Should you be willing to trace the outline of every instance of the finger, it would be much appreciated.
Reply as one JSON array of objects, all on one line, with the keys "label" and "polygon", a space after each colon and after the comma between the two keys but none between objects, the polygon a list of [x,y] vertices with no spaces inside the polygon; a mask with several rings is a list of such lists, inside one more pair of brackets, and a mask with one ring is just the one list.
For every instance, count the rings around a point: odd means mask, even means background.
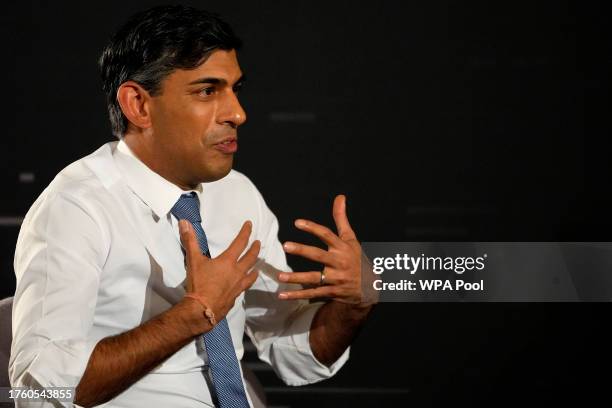
[{"label": "finger", "polygon": [[245,221],[237,235],[229,246],[222,254],[222,256],[228,256],[232,260],[236,261],[240,255],[244,250],[248,244],[248,240],[252,230],[252,225],[251,221]]},{"label": "finger", "polygon": [[334,232],[328,228],[322,225],[316,223],[312,221],[301,219],[295,220],[295,226],[301,230],[312,233],[318,237],[329,246],[336,246],[342,242],[338,236]]},{"label": "finger", "polygon": [[261,246],[259,240],[255,240],[252,244],[248,251],[241,257],[237,264],[240,269],[246,272],[251,268],[252,268],[257,261],[259,253]]},{"label": "finger", "polygon": [[195,263],[203,258],[203,256],[193,227],[189,221],[183,219],[179,221],[179,228],[180,238],[182,245],[186,252],[186,256],[185,256],[188,267],[195,264]]},{"label": "finger", "polygon": [[286,252],[306,258],[316,262],[331,266],[337,266],[333,258],[330,253],[320,248],[312,246],[290,242],[286,242],[283,246]]},{"label": "finger", "polygon": [[356,239],[356,236],[350,225],[346,212],[346,197],[343,195],[339,195],[335,197],[333,205],[333,216],[337,229],[339,237],[343,240],[347,240]]},{"label": "finger", "polygon": [[259,275],[259,271],[255,270],[253,270],[247,274],[241,279],[240,284],[241,292],[245,291],[253,285],[257,279]]},{"label": "finger", "polygon": [[304,299],[308,299],[324,297],[333,297],[333,291],[332,286],[323,286],[318,288],[310,289],[306,289],[294,291],[282,292],[278,295],[279,299],[285,300]]},{"label": "finger", "polygon": [[[279,281],[289,283],[304,284],[308,284],[313,285],[321,283],[321,279],[322,273],[318,271],[311,272],[282,272],[278,274]],[[326,283],[333,283],[329,281],[329,273],[326,273],[325,280]]]}]

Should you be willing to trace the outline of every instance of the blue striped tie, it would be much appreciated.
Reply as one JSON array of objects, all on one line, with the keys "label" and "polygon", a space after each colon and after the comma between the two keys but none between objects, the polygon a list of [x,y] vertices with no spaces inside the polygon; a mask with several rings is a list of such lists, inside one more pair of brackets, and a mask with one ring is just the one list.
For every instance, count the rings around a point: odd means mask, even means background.
[{"label": "blue striped tie", "polygon": [[[211,331],[204,333],[203,338],[209,361],[209,372],[212,377],[212,385],[211,394],[221,408],[238,408],[249,407],[241,377],[239,365],[233,345],[227,319],[223,318]],[[178,220],[185,219],[189,221],[194,228],[200,248],[205,256],[210,257],[207,239],[201,223],[199,200],[197,195],[193,192],[188,194],[183,194],[170,211]]]}]

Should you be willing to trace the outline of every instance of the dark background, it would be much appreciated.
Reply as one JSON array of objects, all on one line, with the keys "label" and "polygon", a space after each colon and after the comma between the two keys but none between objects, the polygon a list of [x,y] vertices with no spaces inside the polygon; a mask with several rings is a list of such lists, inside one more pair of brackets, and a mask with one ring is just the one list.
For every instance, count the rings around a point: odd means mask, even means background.
[{"label": "dark background", "polygon": [[[612,58],[607,15],[600,2],[466,2],[462,1],[362,3],[330,0],[323,2],[182,2],[221,13],[246,43],[239,60],[249,79],[241,97],[249,119],[240,132],[240,148],[235,166],[254,181],[281,222],[280,239],[315,242],[292,227],[292,219],[304,216],[332,226],[331,205],[335,193],[348,195],[349,217],[361,241],[609,241],[612,227],[609,151],[610,67]],[[378,307],[352,348],[352,358],[335,378],[312,387],[283,390],[265,369],[258,372],[269,392],[269,402],[276,406],[349,405],[356,406],[529,405],[571,401],[582,405],[607,391],[611,359],[610,304],[383,304]],[[32,1],[2,5],[2,156],[0,174],[4,188],[0,203],[0,297],[14,293],[12,259],[21,216],[60,169],[112,139],[95,62],[108,37],[131,13],[159,3],[143,1],[53,2]],[[297,271],[308,265],[298,259],[290,260]]]}]

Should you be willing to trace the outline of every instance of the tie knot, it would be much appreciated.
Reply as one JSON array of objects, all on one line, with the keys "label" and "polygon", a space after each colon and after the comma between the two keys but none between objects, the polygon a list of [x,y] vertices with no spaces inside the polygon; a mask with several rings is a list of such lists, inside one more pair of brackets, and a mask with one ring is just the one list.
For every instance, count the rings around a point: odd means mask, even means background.
[{"label": "tie knot", "polygon": [[185,219],[193,223],[201,223],[200,208],[200,204],[197,195],[193,192],[185,194],[182,194],[171,210],[171,212],[178,220]]}]

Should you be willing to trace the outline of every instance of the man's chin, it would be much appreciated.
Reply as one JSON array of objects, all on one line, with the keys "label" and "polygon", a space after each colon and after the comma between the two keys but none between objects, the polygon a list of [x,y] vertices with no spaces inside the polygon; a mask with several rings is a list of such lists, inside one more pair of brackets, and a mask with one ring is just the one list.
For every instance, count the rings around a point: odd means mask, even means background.
[{"label": "man's chin", "polygon": [[219,166],[213,169],[209,169],[209,171],[201,178],[203,182],[213,182],[219,180],[223,178],[229,174],[232,168],[233,161],[230,161],[228,165]]}]

